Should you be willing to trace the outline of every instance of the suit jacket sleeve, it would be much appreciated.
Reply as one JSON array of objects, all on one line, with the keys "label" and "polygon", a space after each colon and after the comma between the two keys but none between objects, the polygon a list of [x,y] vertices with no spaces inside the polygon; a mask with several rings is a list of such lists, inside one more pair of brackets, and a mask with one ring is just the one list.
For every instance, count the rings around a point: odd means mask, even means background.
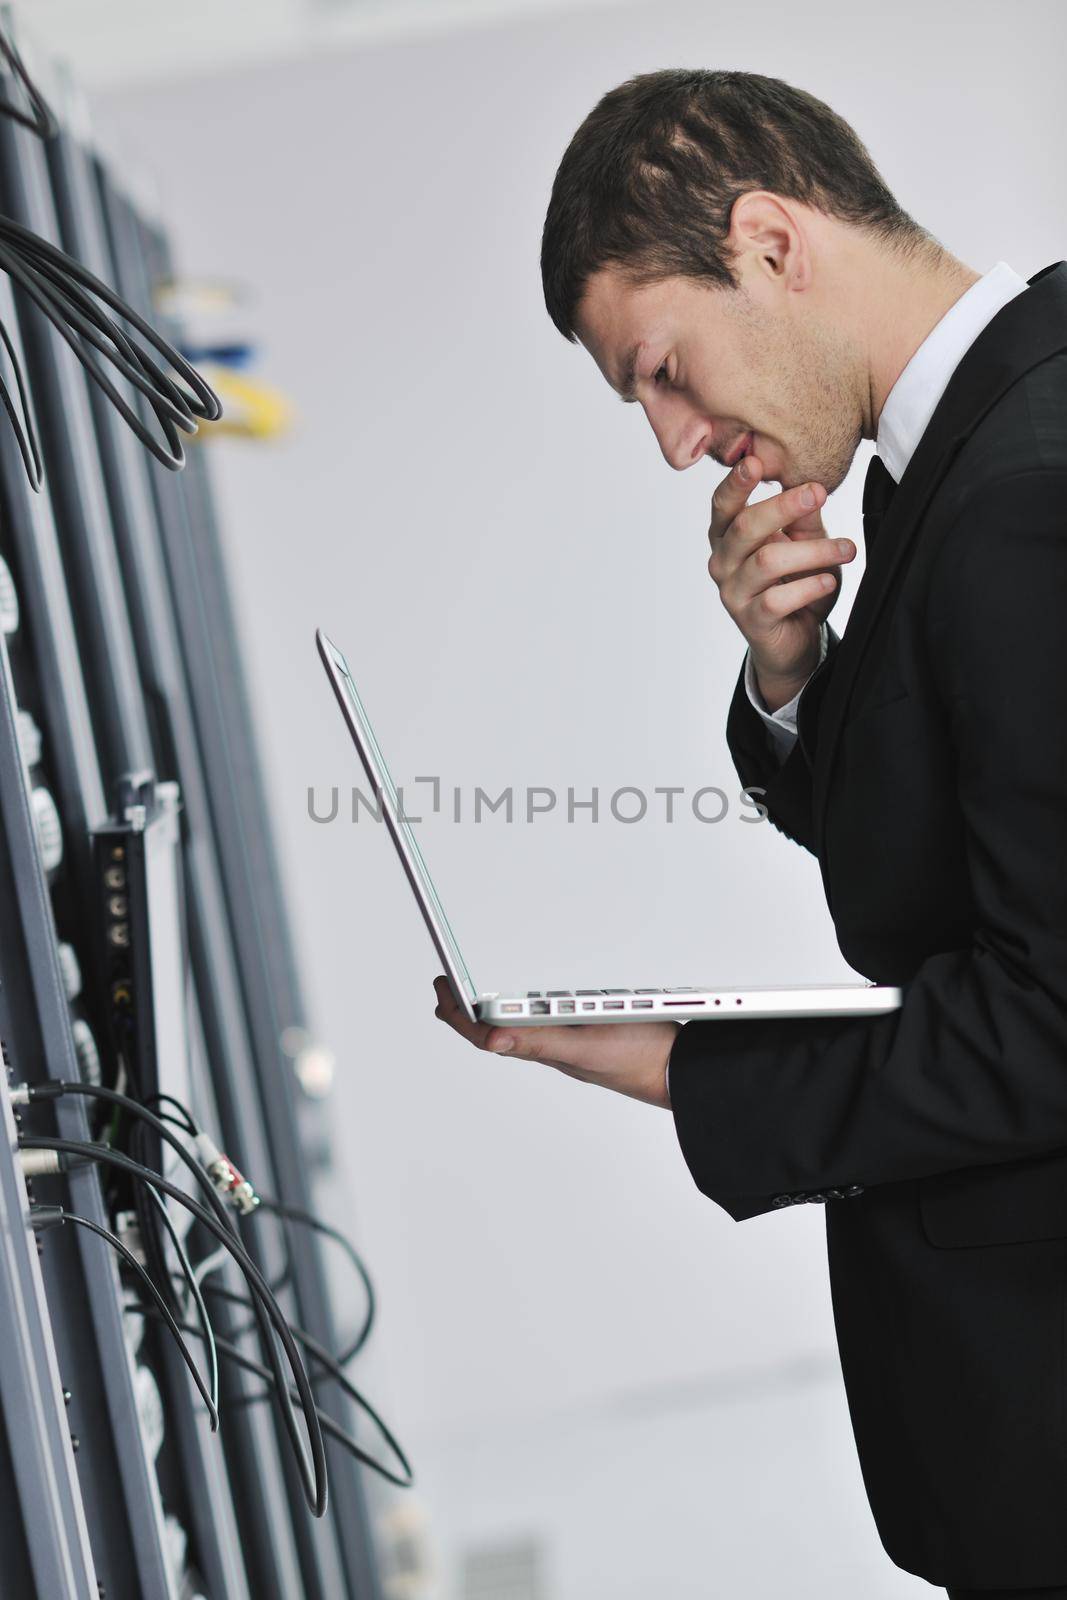
[{"label": "suit jacket sleeve", "polygon": [[[753,1019],[689,1024],[681,1030],[669,1063],[671,1099],[682,1150],[699,1188],[740,1220],[768,1209],[777,1193],[894,1182],[1067,1148],[1067,695],[1067,473],[1035,470],[1006,479],[965,501],[934,562],[928,596],[927,643],[934,687],[947,712],[973,897],[973,935],[967,947],[939,952],[922,963],[907,986],[900,1011],[876,1018]],[[788,779],[792,820],[801,815],[801,781]],[[767,796],[782,805],[772,779]],[[740,759],[756,759],[746,741]]]},{"label": "suit jacket sleeve", "polygon": [[[746,689],[744,663],[735,687],[727,719],[727,740],[734,763],[745,789],[750,790],[767,810],[769,819],[782,833],[808,850],[814,851],[811,771],[803,739],[798,736],[784,760],[774,744],[763,719],[752,704]],[[798,726],[802,726],[810,690],[817,695],[822,687],[820,680],[832,670],[834,653],[839,642],[837,635],[827,625],[827,653],[822,663],[805,686],[798,707]]]}]

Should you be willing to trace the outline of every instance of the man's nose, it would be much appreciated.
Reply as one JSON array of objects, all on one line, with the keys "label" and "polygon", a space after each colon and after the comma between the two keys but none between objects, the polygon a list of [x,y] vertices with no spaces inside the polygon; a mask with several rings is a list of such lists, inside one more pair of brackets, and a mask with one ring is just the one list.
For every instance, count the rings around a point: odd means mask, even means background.
[{"label": "man's nose", "polygon": [[683,471],[704,457],[712,440],[712,430],[707,420],[691,415],[686,417],[657,415],[646,407],[646,414],[665,460],[675,471]]}]

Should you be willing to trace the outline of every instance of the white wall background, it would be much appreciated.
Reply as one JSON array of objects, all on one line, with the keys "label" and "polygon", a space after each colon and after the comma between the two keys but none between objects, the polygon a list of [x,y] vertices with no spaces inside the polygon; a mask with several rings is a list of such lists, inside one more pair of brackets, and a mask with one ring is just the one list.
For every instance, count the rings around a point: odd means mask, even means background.
[{"label": "white wall background", "polygon": [[[717,784],[736,793],[721,727],[742,652],[705,574],[707,506],[719,469],[669,472],[638,409],[622,410],[582,351],[563,344],[542,311],[539,236],[553,170],[572,131],[601,92],[633,72],[682,63],[776,73],[821,95],[855,124],[904,204],[976,270],[1003,258],[1027,275],[1064,255],[1064,7],[1048,4],[756,4],[739,9],[674,3],[584,12],[117,91],[103,107],[123,146],[155,173],[188,269],[251,284],[264,373],[293,397],[299,424],[281,444],[213,446],[242,634],[313,1015],[341,1061],[333,1108],[345,1176],[383,1301],[373,1385],[415,1455],[445,1597],[457,1595],[461,1551],[525,1535],[544,1540],[549,1600],[850,1599],[919,1594],[922,1585],[888,1566],[867,1513],[837,1373],[817,1207],[736,1226],[694,1190],[667,1117],[532,1068],[475,1054],[433,1020],[433,959],[382,832],[367,822],[315,826],[305,796],[359,779],[311,642],[320,621],[346,649],[399,781],[437,773],[445,785],[593,787]],[[422,841],[481,987],[842,978],[815,866],[769,828],[741,824],[736,807],[722,823],[462,822],[428,818]],[[857,533],[864,458],[829,507],[830,531]]]}]

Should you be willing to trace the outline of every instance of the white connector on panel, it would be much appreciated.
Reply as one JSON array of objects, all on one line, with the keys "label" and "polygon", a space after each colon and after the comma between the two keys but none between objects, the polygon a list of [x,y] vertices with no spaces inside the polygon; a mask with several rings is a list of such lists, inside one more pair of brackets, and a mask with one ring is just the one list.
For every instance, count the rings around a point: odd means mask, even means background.
[{"label": "white connector on panel", "polygon": [[56,1174],[62,1170],[59,1152],[51,1150],[39,1150],[35,1149],[25,1150],[20,1149],[18,1155],[24,1178],[30,1178]]}]

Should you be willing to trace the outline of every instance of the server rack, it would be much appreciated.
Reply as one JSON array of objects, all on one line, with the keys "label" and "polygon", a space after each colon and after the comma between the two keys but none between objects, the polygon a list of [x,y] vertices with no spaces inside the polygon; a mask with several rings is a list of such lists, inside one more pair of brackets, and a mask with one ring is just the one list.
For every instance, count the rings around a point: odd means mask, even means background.
[{"label": "server rack", "polygon": [[[17,624],[0,635],[0,1024],[10,1082],[78,1077],[92,1071],[92,1042],[106,1032],[91,835],[112,817],[123,778],[178,786],[188,937],[188,1089],[196,1112],[265,1188],[304,1208],[311,1202],[308,1150],[328,1148],[320,1109],[301,1092],[288,1042],[309,1032],[285,914],[205,463],[194,450],[182,475],[169,474],[150,458],[37,311],[0,276],[0,315],[28,374],[43,447],[47,485],[32,495],[9,429],[0,426],[0,548],[22,608]],[[332,1510],[318,1523],[309,1516],[280,1428],[261,1404],[227,1411],[222,1448],[175,1349],[130,1318],[117,1268],[104,1243],[81,1229],[58,1228],[37,1242],[27,1226],[28,1187],[14,1142],[18,1113],[0,1082],[0,1115],[8,1138],[0,1155],[0,1335],[19,1360],[0,1365],[0,1484],[10,1488],[0,1520],[0,1556],[20,1598],[89,1595],[245,1600],[252,1592],[313,1600],[378,1600],[381,1590],[362,1473],[350,1456],[330,1450]],[[0,116],[0,211],[67,249],[154,321],[153,284],[170,269],[165,228],[134,205],[117,166],[95,150],[83,105],[70,85],[50,76],[46,85],[62,129],[48,144]],[[326,1346],[335,1340],[329,1289],[317,1249],[290,1250],[283,1230],[263,1219],[245,1241],[267,1275],[289,1275],[286,1310]],[[61,1197],[100,1226],[114,1225],[95,1166],[30,1182],[35,1199]],[[145,1368],[162,1390],[163,1440],[145,1438]],[[62,1137],[91,1137],[84,1101],[55,1102]],[[335,1385],[322,1382],[319,1395],[346,1427],[356,1427]],[[42,821],[40,789],[54,797],[63,852]],[[239,1375],[230,1388],[252,1399],[256,1381]],[[14,87],[0,71],[0,97]],[[72,990],[71,961],[83,978]]]}]

